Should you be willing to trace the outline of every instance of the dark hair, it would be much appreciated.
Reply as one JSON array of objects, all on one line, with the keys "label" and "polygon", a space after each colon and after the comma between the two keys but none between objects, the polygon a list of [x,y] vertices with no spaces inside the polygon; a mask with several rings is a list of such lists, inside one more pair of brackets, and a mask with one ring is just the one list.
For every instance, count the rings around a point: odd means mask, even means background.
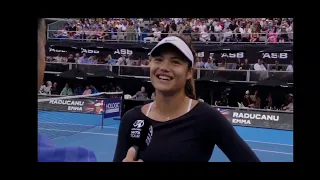
[{"label": "dark hair", "polygon": [[[186,96],[187,96],[192,99],[196,99],[196,93],[195,86],[195,82],[193,77],[192,76],[190,80],[189,78],[186,82],[185,87],[185,92]],[[197,58],[196,53],[192,46],[192,41],[181,36],[175,35],[173,35],[183,40],[187,45],[190,49],[193,55],[194,59],[194,65],[197,61]],[[188,69],[192,68],[192,64],[188,59]]]}]

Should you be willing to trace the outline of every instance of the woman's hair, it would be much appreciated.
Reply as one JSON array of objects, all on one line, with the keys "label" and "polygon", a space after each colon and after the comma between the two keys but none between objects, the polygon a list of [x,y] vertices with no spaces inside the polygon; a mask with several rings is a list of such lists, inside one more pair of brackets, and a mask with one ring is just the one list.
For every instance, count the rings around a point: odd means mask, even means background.
[{"label": "woman's hair", "polygon": [[[192,76],[190,80],[189,78],[186,82],[185,87],[185,92],[186,96],[187,96],[192,99],[196,99],[195,82],[193,77]],[[192,46],[192,41],[190,40],[188,40],[183,37],[177,35],[173,35],[183,40],[187,45],[190,49],[194,58],[194,62],[193,64],[196,64],[197,60],[196,52],[195,51]],[[188,60],[188,69],[191,69],[192,67],[192,63]]]}]

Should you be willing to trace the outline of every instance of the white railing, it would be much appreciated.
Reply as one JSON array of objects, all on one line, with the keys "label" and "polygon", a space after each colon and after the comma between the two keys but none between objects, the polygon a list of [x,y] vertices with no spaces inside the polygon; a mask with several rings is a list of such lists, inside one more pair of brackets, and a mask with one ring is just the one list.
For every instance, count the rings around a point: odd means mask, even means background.
[{"label": "white railing", "polygon": [[[104,35],[100,36],[97,35],[97,31],[67,31],[67,33],[63,33],[62,30],[49,30],[48,28],[48,33],[46,33],[51,35],[47,39],[54,40],[67,40],[82,41],[86,40],[87,41],[116,41],[116,42],[120,41],[129,42],[158,42],[159,40],[158,38],[148,37],[154,33],[147,33],[125,32],[112,32],[104,33]],[[201,38],[201,33],[175,33],[188,37],[193,38],[193,42],[198,43],[238,43],[242,44],[249,43],[257,43],[255,44],[261,43],[276,44],[280,43],[285,44],[292,44],[294,40],[290,40],[285,42],[268,42],[268,33],[234,33],[233,31],[232,41],[227,41],[228,37],[224,37],[224,33],[208,33],[209,38],[207,42]],[[240,36],[246,35],[250,38],[251,34],[256,34],[259,40],[255,42],[242,42],[236,35],[242,35]],[[281,34],[287,34],[289,38],[294,32],[289,32],[283,33],[279,31],[278,36],[279,38]],[[211,35],[213,35],[219,40],[213,41],[210,40]],[[161,33],[170,36],[175,34],[167,33]],[[196,34],[200,36],[195,38],[198,39],[194,39]],[[69,34],[74,33],[78,35],[71,35]],[[264,39],[260,39],[263,35]]]},{"label": "white railing", "polygon": [[212,107],[219,108],[227,109],[240,110],[256,111],[264,112],[268,112],[283,113],[293,114],[293,112],[291,111],[278,110],[262,109],[253,108],[241,107],[237,107],[223,106],[219,106],[211,105]]},{"label": "white railing", "polygon": [[[57,74],[77,67],[85,72],[89,74],[96,72],[100,70],[107,69],[121,76],[129,77],[144,78],[148,78],[150,74],[149,67],[139,66],[128,66],[118,65],[98,64],[64,63],[50,62],[46,62],[46,73],[53,74]],[[288,82],[292,82],[293,78],[293,72],[283,71],[274,71],[270,70],[264,71],[246,70],[228,69],[220,69],[211,70],[213,69],[196,68],[194,74],[194,78],[198,79],[204,76],[208,73],[213,72],[217,74],[222,76],[232,82],[255,82],[266,78],[270,76],[275,76]]]}]

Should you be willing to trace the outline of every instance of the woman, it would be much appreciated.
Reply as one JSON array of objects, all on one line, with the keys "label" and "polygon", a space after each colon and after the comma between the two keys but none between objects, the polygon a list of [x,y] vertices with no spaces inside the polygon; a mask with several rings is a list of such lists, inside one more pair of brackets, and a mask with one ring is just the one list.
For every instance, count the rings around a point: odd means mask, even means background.
[{"label": "woman", "polygon": [[138,119],[144,119],[150,121],[153,127],[153,135],[151,143],[146,150],[140,153],[140,159],[136,162],[208,162],[216,144],[224,152],[231,161],[242,162],[258,162],[259,160],[247,144],[243,141],[223,115],[217,110],[205,103],[197,102],[195,93],[193,75],[195,60],[196,56],[190,45],[179,37],[173,36],[169,36],[160,41],[150,52],[152,58],[150,64],[150,79],[155,89],[156,95],[155,101],[143,106],[138,106],[126,112],[121,121],[118,136],[117,146],[114,157],[114,162],[134,162],[133,157],[135,152],[128,141],[129,133],[133,122]]}]

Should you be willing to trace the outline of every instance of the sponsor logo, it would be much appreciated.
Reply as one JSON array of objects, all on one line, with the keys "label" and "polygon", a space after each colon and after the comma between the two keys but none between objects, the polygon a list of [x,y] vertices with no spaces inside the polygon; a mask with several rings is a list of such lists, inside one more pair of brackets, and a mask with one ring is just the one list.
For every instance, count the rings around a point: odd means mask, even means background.
[{"label": "sponsor logo", "polygon": [[244,52],[239,52],[237,53],[221,53],[221,58],[244,58]]},{"label": "sponsor logo", "polygon": [[136,120],[133,125],[134,127],[135,128],[131,128],[131,131],[130,136],[133,138],[140,138],[140,133],[142,129],[141,129],[144,125],[144,120]]},{"label": "sponsor logo", "polygon": [[144,120],[136,120],[133,125],[135,128],[140,128],[144,126]]},{"label": "sponsor logo", "polygon": [[[81,48],[81,53],[94,54],[98,54],[101,52],[98,50],[93,50],[89,49]],[[49,47],[49,52],[61,53],[64,52],[62,53],[68,52],[64,50],[60,50]]]},{"label": "sponsor logo", "polygon": [[288,57],[288,53],[262,53],[262,58],[277,59],[287,59]]},{"label": "sponsor logo", "polygon": [[113,113],[120,112],[120,102],[116,102],[118,103],[107,103],[106,106],[106,113]]},{"label": "sponsor logo", "polygon": [[114,54],[127,55],[132,55],[133,53],[133,51],[128,49],[116,49],[118,50],[114,51]]},{"label": "sponsor logo", "polygon": [[149,128],[149,133],[148,133],[146,141],[145,141],[147,145],[149,145],[151,141],[153,133],[153,128],[151,125]]}]

